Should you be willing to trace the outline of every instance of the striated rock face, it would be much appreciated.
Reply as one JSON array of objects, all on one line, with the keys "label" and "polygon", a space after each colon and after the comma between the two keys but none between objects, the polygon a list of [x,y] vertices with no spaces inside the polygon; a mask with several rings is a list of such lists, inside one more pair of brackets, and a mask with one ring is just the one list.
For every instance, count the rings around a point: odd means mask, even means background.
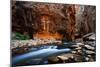
[{"label": "striated rock face", "polygon": [[[50,22],[48,26],[49,29],[48,32],[54,34],[52,33],[56,33],[56,32],[60,34],[61,36],[62,34],[64,39],[65,38],[68,40],[73,40],[77,37],[83,36],[83,35],[88,33],[89,32],[95,32],[95,6],[91,6],[85,5],[87,6],[81,5],[64,4],[45,3],[29,2],[23,1],[25,2],[21,1],[13,1],[12,8],[12,31],[15,32],[25,33],[26,32],[31,36],[29,37],[33,38],[33,34],[37,34],[35,33],[44,31],[44,28],[43,21],[48,22]],[[45,19],[43,20],[42,21],[43,16]],[[47,17],[49,19],[46,19]]]},{"label": "striated rock face", "polygon": [[88,6],[90,5],[85,6],[81,5],[78,9],[79,9],[76,14],[76,23],[77,21],[76,25],[76,29],[77,35],[81,35],[82,36],[88,33],[94,32],[95,34],[95,31],[96,27],[95,29],[96,23],[96,7],[94,6],[95,7],[91,6]]}]

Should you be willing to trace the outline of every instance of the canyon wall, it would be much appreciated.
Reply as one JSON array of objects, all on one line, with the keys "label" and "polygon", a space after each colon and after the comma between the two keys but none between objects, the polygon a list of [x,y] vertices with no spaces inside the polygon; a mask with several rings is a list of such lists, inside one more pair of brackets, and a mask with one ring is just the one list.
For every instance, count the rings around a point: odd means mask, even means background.
[{"label": "canyon wall", "polygon": [[[73,40],[77,37],[80,37],[86,34],[91,32],[95,32],[96,19],[95,16],[96,9],[95,6],[83,5],[64,4],[45,3],[29,2],[13,1],[12,4],[11,8],[12,14],[12,32],[19,32],[23,34],[29,34],[32,39],[34,33],[35,35],[38,32],[42,32],[43,30],[43,21],[48,22],[48,21],[50,22],[48,26],[50,28],[48,28],[49,30],[48,31],[53,34],[54,33],[58,33],[64,37],[62,38],[69,40]],[[42,19],[44,17],[49,19],[44,19],[42,22]]]}]

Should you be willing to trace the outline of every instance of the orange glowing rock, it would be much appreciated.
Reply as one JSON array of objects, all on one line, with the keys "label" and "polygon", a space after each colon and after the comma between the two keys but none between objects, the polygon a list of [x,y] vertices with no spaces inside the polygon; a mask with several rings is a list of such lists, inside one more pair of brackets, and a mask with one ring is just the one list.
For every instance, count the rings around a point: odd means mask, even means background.
[{"label": "orange glowing rock", "polygon": [[57,33],[53,34],[48,32],[40,32],[42,33],[38,33],[34,35],[36,38],[43,39],[61,39],[63,37],[61,35]]}]

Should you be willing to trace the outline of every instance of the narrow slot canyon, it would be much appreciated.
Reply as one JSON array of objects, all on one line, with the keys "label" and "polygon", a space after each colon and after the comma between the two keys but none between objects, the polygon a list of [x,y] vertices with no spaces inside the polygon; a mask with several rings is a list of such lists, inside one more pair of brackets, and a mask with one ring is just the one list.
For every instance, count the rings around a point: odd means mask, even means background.
[{"label": "narrow slot canyon", "polygon": [[31,65],[51,64],[60,63],[64,63],[83,62],[89,62],[96,61],[96,7],[92,5],[88,5],[70,4],[50,3],[39,2],[23,1],[16,1],[14,0],[10,3],[12,3],[11,8],[12,13],[11,16],[12,20],[11,21],[11,48],[12,54],[11,52],[12,58],[12,65],[18,66]]}]

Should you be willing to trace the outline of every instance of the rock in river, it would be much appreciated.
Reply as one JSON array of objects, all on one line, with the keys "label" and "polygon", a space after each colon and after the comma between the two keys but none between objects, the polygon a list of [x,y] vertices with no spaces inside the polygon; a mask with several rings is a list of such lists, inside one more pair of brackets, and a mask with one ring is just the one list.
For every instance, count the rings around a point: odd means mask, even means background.
[{"label": "rock in river", "polygon": [[82,47],[79,47],[75,48],[75,50],[79,50],[83,48]]},{"label": "rock in river", "polygon": [[86,50],[86,54],[95,54],[95,52],[94,51]]},{"label": "rock in river", "polygon": [[95,50],[95,47],[93,47],[89,45],[88,45],[83,46],[87,49],[91,50]]},{"label": "rock in river", "polygon": [[76,51],[71,51],[71,53],[76,54],[78,52]]}]

